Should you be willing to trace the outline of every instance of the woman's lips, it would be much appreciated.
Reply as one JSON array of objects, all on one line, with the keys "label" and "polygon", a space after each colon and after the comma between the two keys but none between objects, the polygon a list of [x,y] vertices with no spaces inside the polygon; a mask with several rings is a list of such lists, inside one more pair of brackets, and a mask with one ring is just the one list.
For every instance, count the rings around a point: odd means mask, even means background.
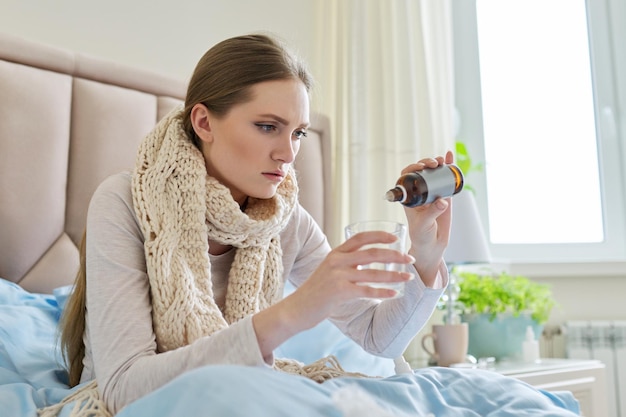
[{"label": "woman's lips", "polygon": [[283,172],[279,171],[276,171],[272,172],[264,172],[263,175],[270,180],[276,182],[281,182],[284,178],[285,174]]}]

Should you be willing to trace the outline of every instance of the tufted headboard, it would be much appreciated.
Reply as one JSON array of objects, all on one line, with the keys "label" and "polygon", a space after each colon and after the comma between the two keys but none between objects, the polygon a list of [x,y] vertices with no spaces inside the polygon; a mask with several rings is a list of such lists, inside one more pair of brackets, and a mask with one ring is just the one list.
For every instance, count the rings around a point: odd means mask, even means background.
[{"label": "tufted headboard", "polygon": [[[0,278],[18,283],[29,291],[46,293],[59,286],[72,283],[78,266],[78,246],[84,228],[87,208],[91,195],[100,182],[110,174],[133,167],[136,149],[140,141],[159,119],[184,99],[186,83],[147,71],[0,33]],[[323,114],[312,114],[309,135],[302,143],[296,164],[300,186],[300,200],[323,228],[327,228],[330,216],[330,152],[329,121]]]}]

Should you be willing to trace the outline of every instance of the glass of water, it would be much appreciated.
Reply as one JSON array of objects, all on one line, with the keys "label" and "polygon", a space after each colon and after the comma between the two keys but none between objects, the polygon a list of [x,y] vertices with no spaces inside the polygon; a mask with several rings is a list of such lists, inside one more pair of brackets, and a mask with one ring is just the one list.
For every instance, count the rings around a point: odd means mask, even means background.
[{"label": "glass of water", "polygon": [[[380,248],[393,249],[403,253],[406,253],[407,226],[401,223],[392,221],[360,221],[349,225],[345,227],[345,234],[346,240],[358,233],[368,231],[384,231],[392,234],[396,236],[397,240],[389,244],[379,243],[362,246],[362,250],[375,247]],[[359,269],[371,268],[390,271],[408,272],[408,264],[384,263],[375,262],[364,265],[359,265]],[[404,290],[405,282],[364,282],[360,285],[365,285],[377,288],[387,288],[396,291],[396,297],[400,297],[404,295]]]}]

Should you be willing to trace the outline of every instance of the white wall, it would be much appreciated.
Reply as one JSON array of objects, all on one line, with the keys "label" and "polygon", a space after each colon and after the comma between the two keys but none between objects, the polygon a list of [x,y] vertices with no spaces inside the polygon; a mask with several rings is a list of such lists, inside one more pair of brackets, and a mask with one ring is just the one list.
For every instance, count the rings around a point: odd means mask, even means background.
[{"label": "white wall", "polygon": [[187,80],[201,55],[215,43],[229,37],[257,31],[271,31],[284,39],[308,62],[313,55],[314,35],[314,0],[125,0],[90,1],[86,0],[0,0],[0,31],[84,53],[153,70],[182,79]]}]

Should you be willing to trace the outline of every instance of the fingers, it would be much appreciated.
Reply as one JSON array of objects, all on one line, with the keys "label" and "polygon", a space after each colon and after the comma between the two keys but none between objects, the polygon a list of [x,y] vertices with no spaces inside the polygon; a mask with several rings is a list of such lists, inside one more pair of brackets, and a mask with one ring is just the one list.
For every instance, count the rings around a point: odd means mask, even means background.
[{"label": "fingers", "polygon": [[405,271],[390,271],[372,268],[372,269],[366,267],[362,268],[356,267],[350,281],[357,284],[374,282],[379,283],[385,283],[406,282],[411,280],[415,277],[412,273]]},{"label": "fingers", "polygon": [[419,161],[404,168],[401,172],[403,174],[411,172],[420,171],[424,169],[430,169],[435,168],[441,165],[454,163],[454,155],[452,151],[447,151],[445,156],[439,156],[420,159]]},{"label": "fingers", "polygon": [[358,285],[359,288],[358,293],[360,298],[372,298],[379,299],[392,298],[396,296],[397,294],[396,290],[388,288],[375,287],[364,285]]},{"label": "fingers", "polygon": [[[444,228],[448,227],[450,212],[445,216],[443,215],[449,207],[451,203],[450,198],[439,198],[432,203],[428,205],[423,206],[423,210],[421,212],[421,221],[425,224],[433,224],[434,222],[438,222],[440,226],[438,226]],[[446,224],[442,224],[443,221]]]},{"label": "fingers", "polygon": [[[378,244],[389,244],[396,241],[397,237],[392,234],[381,231],[370,231],[358,233],[345,241],[345,242],[336,248],[336,251],[348,254],[350,254],[349,261],[351,266],[370,264],[375,262],[384,263],[399,263],[403,264],[416,262],[412,256],[390,248],[375,247]],[[368,247],[365,246],[372,245]]]},{"label": "fingers", "polygon": [[395,290],[387,288],[385,284],[402,283],[409,281],[415,278],[414,274],[404,271],[389,271],[378,269],[370,269],[366,267],[361,268],[355,267],[349,273],[349,278],[346,283],[346,289],[349,293],[351,298],[378,298],[378,299],[395,297],[397,294]]},{"label": "fingers", "polygon": [[349,266],[354,268],[363,265],[368,265],[373,263],[388,264],[410,264],[415,262],[415,259],[410,255],[393,249],[373,248],[368,248],[366,249],[361,249],[350,253]]},{"label": "fingers", "polygon": [[335,249],[331,255],[332,269],[336,272],[343,270],[342,276],[346,281],[346,289],[349,293],[351,298],[389,298],[397,295],[394,290],[370,287],[366,283],[399,283],[411,280],[415,276],[405,267],[400,267],[396,270],[377,269],[377,265],[388,264],[411,264],[416,262],[414,257],[394,249],[377,247],[374,245],[381,244],[387,244],[395,242],[397,238],[392,234],[380,231],[370,231],[356,234]]},{"label": "fingers", "polygon": [[354,251],[368,244],[389,244],[396,241],[397,237],[390,233],[382,231],[368,231],[355,234],[338,247],[348,252]]}]

